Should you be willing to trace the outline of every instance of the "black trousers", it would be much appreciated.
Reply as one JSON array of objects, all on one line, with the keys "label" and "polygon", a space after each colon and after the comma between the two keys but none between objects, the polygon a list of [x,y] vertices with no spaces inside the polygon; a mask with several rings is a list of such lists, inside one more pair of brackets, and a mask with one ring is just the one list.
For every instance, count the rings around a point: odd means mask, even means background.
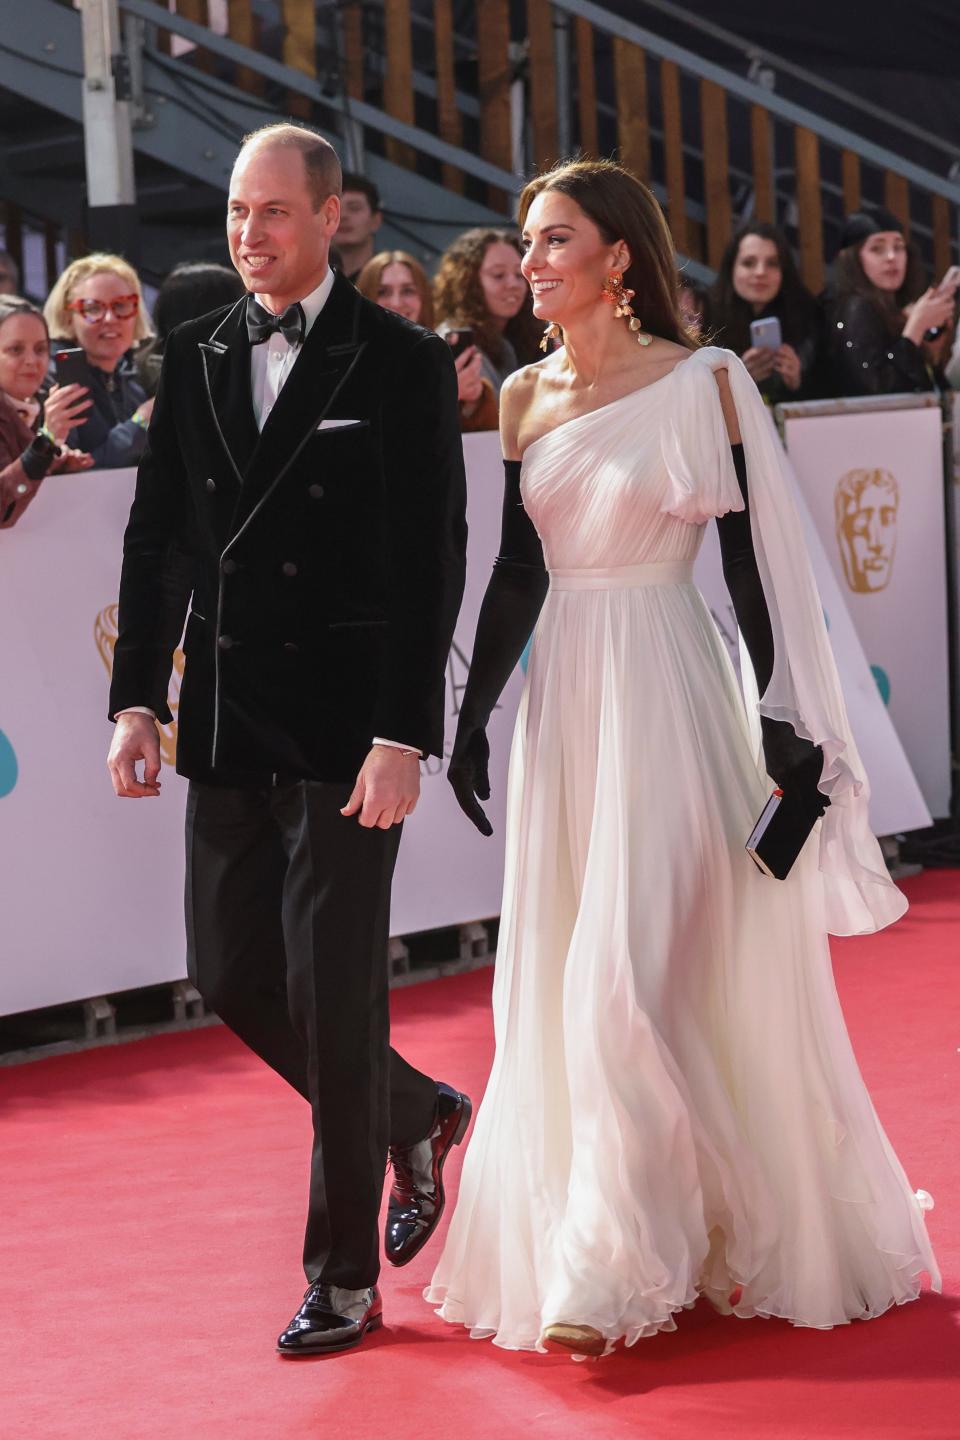
[{"label": "black trousers", "polygon": [[306,1277],[358,1290],[374,1283],[379,1272],[378,1223],[388,1144],[405,1145],[426,1137],[435,1122],[436,1085],[390,1049],[387,956],[390,891],[402,827],[366,829],[339,814],[353,786],[292,780],[253,788],[230,788],[190,782],[186,829],[186,906],[189,976],[208,1004],[238,1036],[311,1103],[314,1133],[304,1254]]}]

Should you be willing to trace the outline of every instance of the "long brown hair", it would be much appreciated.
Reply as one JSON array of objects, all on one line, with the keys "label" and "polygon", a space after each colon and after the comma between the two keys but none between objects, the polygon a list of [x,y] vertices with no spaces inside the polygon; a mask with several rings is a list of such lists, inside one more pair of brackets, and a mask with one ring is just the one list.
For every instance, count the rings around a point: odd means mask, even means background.
[{"label": "long brown hair", "polygon": [[834,260],[829,295],[832,310],[836,311],[851,295],[858,295],[867,300],[881,318],[888,333],[892,338],[900,334],[906,321],[903,308],[920,297],[926,287],[923,262],[913,241],[906,241],[907,267],[903,284],[896,294],[882,290],[870,281],[861,262],[860,253],[869,236],[840,250]]},{"label": "long brown hair", "polygon": [[623,240],[630,252],[631,262],[623,277],[624,286],[636,292],[631,306],[648,332],[692,349],[701,343],[685,326],[679,306],[679,285],[674,244],[661,207],[651,191],[625,167],[607,159],[578,159],[561,163],[530,181],[520,195],[519,222],[522,229],[534,199],[553,189],[571,198],[596,226],[607,245]]},{"label": "long brown hair", "polygon": [[492,245],[500,243],[510,246],[522,257],[522,249],[518,235],[513,231],[488,227],[479,227],[463,233],[448,248],[441,259],[434,282],[434,299],[438,321],[450,321],[459,326],[473,329],[477,346],[497,367],[502,364],[504,356],[502,339],[506,338],[513,347],[522,366],[539,358],[538,349],[542,328],[532,315],[532,298],[528,291],[520,311],[508,321],[501,332],[493,322],[486,307],[480,272],[486,252]]},{"label": "long brown hair", "polygon": [[390,265],[400,264],[408,269],[421,300],[421,309],[417,323],[428,329],[434,329],[434,309],[430,281],[422,265],[410,253],[400,250],[390,250],[377,253],[363,267],[355,281],[356,289],[368,299],[377,302],[383,274]]}]

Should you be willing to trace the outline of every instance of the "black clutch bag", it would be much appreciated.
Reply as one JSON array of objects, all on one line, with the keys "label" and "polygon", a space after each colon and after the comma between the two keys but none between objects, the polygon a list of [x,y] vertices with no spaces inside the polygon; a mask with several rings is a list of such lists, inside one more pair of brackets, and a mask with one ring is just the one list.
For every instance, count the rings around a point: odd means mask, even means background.
[{"label": "black clutch bag", "polygon": [[746,851],[760,870],[766,875],[782,880],[786,878],[810,834],[821,812],[819,808],[812,808],[806,800],[789,794],[778,788],[770,797],[746,843]]}]

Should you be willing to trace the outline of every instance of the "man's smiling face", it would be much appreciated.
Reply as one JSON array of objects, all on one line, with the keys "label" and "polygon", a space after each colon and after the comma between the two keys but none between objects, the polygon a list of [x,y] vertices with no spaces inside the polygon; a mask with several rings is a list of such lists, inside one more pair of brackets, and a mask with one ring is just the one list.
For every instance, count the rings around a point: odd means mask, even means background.
[{"label": "man's smiling face", "polygon": [[293,146],[267,142],[250,145],[238,158],[231,179],[227,218],[227,238],[233,262],[248,290],[263,296],[276,312],[311,292],[326,274],[330,240],[340,220],[340,198],[331,194],[317,204],[301,150]]}]

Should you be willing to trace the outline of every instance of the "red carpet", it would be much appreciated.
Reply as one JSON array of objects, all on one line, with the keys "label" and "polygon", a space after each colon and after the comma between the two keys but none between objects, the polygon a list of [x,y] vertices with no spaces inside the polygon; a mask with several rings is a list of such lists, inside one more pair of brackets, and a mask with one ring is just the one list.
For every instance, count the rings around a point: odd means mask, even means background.
[{"label": "red carpet", "polygon": [[[681,1319],[679,1333],[659,1336],[596,1365],[501,1352],[441,1324],[419,1298],[435,1247],[405,1270],[384,1275],[387,1328],[356,1351],[328,1361],[281,1362],[271,1347],[303,1290],[298,1258],[308,1155],[307,1115],[303,1104],[220,1027],[1,1070],[0,1270],[3,1299],[0,1365],[0,1440],[100,1440],[287,1440],[537,1440],[541,1437],[664,1440],[740,1437],[954,1440],[960,1435],[960,1158],[960,1011],[956,971],[960,942],[960,873],[929,873],[908,884],[913,909],[891,933],[835,945],[838,978],[854,1042],[878,1109],[914,1183],[936,1194],[930,1229],[944,1270],[945,1294],[833,1332],[798,1331],[774,1321],[722,1319],[704,1305]],[[394,1035],[412,1060],[479,1096],[490,1060],[489,971],[397,992]]]}]

